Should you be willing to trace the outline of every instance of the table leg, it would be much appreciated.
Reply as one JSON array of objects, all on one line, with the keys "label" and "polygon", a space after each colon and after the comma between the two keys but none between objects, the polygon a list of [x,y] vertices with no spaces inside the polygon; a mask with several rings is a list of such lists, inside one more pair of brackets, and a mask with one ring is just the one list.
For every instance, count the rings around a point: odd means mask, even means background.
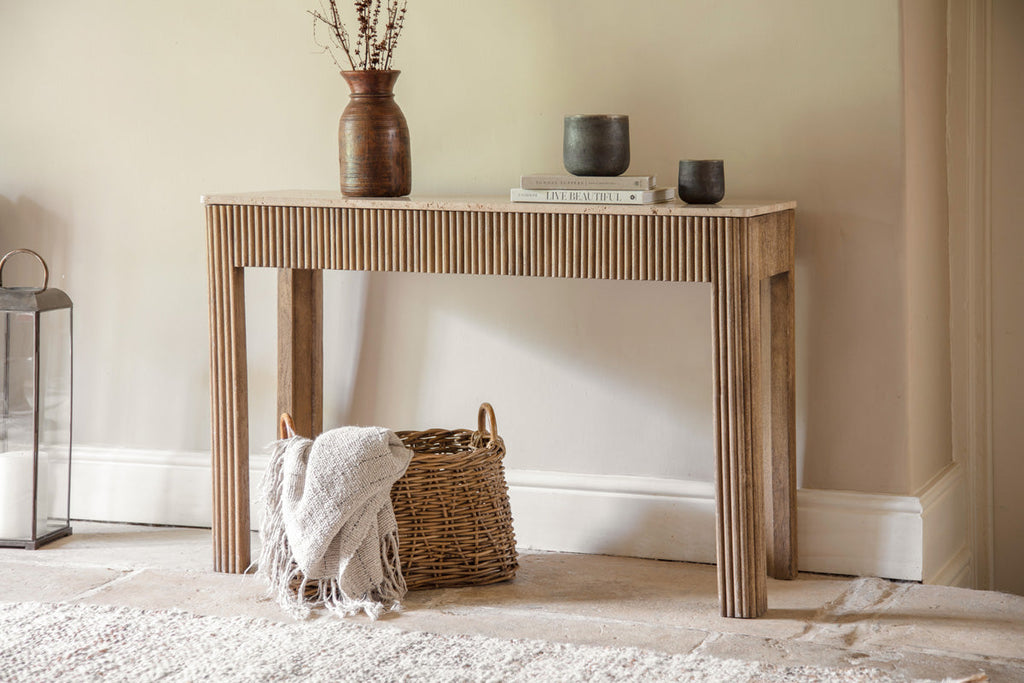
[{"label": "table leg", "polygon": [[793,270],[772,276],[766,280],[770,358],[768,373],[769,386],[766,398],[766,442],[769,448],[769,474],[766,478],[767,524],[771,541],[768,545],[768,574],[777,579],[791,579],[797,577],[797,568],[795,394],[794,284]]},{"label": "table leg", "polygon": [[322,432],[322,398],[323,392],[322,369],[323,350],[322,337],[322,270],[280,269],[278,277],[278,352],[277,409],[279,414],[286,412],[292,415],[297,433],[312,438]]},{"label": "table leg", "polygon": [[712,308],[714,384],[714,407],[716,438],[716,529],[717,565],[721,614],[726,617],[757,618],[767,610],[766,561],[759,392],[760,333],[760,297],[758,272],[750,265],[749,234],[738,222],[721,221],[715,228],[712,271]]},{"label": "table leg", "polygon": [[208,231],[211,356],[211,439],[213,494],[212,530],[214,571],[241,574],[250,566],[248,412],[244,285],[244,270],[232,266],[230,259],[229,233],[213,213]]}]

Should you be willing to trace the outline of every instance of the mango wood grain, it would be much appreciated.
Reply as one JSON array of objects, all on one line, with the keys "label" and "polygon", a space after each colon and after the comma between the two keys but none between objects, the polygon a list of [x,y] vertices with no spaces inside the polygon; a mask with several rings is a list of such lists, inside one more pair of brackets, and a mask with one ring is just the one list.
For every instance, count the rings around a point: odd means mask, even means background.
[{"label": "mango wood grain", "polygon": [[789,271],[774,275],[762,282],[763,300],[766,304],[768,322],[761,330],[767,329],[770,346],[768,353],[769,390],[763,393],[766,439],[770,460],[766,480],[766,526],[769,535],[767,569],[769,576],[778,579],[795,579],[798,573],[796,465],[795,397],[794,272]]},{"label": "mango wood grain", "polygon": [[322,323],[322,270],[280,269],[278,276],[278,347],[277,414],[294,414],[296,433],[315,436],[321,433],[323,422],[323,394],[322,371],[323,358]]},{"label": "mango wood grain", "polygon": [[691,207],[678,203],[629,207],[549,205],[523,206],[495,200],[429,198],[404,201],[344,199],[325,193],[258,193],[205,198],[210,274],[211,368],[214,563],[216,571],[241,572],[249,565],[248,433],[243,270],[248,267],[279,268],[279,412],[291,412],[301,432],[318,433],[322,419],[322,269],[690,282],[712,284],[717,548],[721,613],[728,617],[757,617],[767,608],[766,575],[790,579],[796,571],[793,285],[794,203],[725,203],[719,207]]},{"label": "mango wood grain", "polygon": [[765,524],[767,536],[767,574],[775,579],[791,579],[797,576],[796,473],[795,399],[795,320],[794,297],[795,227],[794,212],[790,210],[749,219],[756,245],[758,270],[750,280],[751,295],[758,297],[759,312],[752,320],[760,322],[750,328],[751,339],[756,338],[763,354],[758,369],[761,374],[755,381],[759,398],[760,423],[756,427],[760,442],[754,446],[757,452],[765,452],[764,473]]},{"label": "mango wood grain", "polygon": [[234,235],[223,207],[208,207],[207,218],[211,352],[211,429],[212,451],[214,571],[243,573],[250,565],[249,532],[248,405],[245,329],[244,270],[234,265],[231,255]]}]

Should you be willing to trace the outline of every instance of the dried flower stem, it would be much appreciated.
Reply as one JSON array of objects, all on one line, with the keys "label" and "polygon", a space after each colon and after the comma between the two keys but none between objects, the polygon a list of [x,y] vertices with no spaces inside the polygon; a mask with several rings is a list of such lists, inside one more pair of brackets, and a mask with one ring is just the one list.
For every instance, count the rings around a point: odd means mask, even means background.
[{"label": "dried flower stem", "polygon": [[[337,0],[328,0],[328,6],[321,5],[321,9],[308,11],[313,18],[314,42],[328,52],[339,69],[343,70],[330,45],[321,44],[317,38],[317,27],[321,22],[328,27],[330,38],[334,48],[341,48],[352,70],[390,70],[398,39],[403,29],[408,0],[386,0],[353,0],[358,28],[354,43],[347,32],[337,6]],[[381,10],[384,1],[385,18],[381,29]]]}]

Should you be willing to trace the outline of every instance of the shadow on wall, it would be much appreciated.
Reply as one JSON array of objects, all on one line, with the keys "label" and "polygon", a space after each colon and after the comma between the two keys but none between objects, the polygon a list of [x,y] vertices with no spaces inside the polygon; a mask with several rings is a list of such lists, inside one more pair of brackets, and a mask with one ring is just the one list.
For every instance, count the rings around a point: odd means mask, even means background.
[{"label": "shadow on wall", "polygon": [[[15,200],[0,195],[0,251],[4,254],[14,249],[24,248],[34,250],[46,261],[49,271],[49,285],[67,291],[68,287],[66,280],[68,261],[68,226],[65,220],[32,200],[22,197]],[[32,286],[41,284],[42,276],[38,264],[32,258],[14,258],[4,267],[4,284],[11,286]]]},{"label": "shadow on wall", "polygon": [[369,273],[330,271],[324,273],[324,368],[324,428],[349,423],[355,398],[358,370],[366,334],[364,319],[368,293]]}]

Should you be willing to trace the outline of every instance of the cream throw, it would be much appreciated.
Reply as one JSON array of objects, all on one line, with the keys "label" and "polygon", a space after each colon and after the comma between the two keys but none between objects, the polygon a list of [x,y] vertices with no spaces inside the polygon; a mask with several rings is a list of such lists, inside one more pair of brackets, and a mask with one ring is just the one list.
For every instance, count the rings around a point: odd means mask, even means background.
[{"label": "cream throw", "polygon": [[[363,611],[374,620],[385,612],[399,609],[406,590],[398,553],[398,529],[390,498],[390,489],[406,470],[412,454],[391,430],[377,427],[346,427],[324,433],[313,441],[297,436],[276,443],[263,483],[264,515],[260,530],[262,545],[256,574],[269,582],[269,592],[287,612],[299,618],[308,617],[311,606],[321,605],[345,617]],[[316,583],[316,597],[305,598],[306,585]]]}]

